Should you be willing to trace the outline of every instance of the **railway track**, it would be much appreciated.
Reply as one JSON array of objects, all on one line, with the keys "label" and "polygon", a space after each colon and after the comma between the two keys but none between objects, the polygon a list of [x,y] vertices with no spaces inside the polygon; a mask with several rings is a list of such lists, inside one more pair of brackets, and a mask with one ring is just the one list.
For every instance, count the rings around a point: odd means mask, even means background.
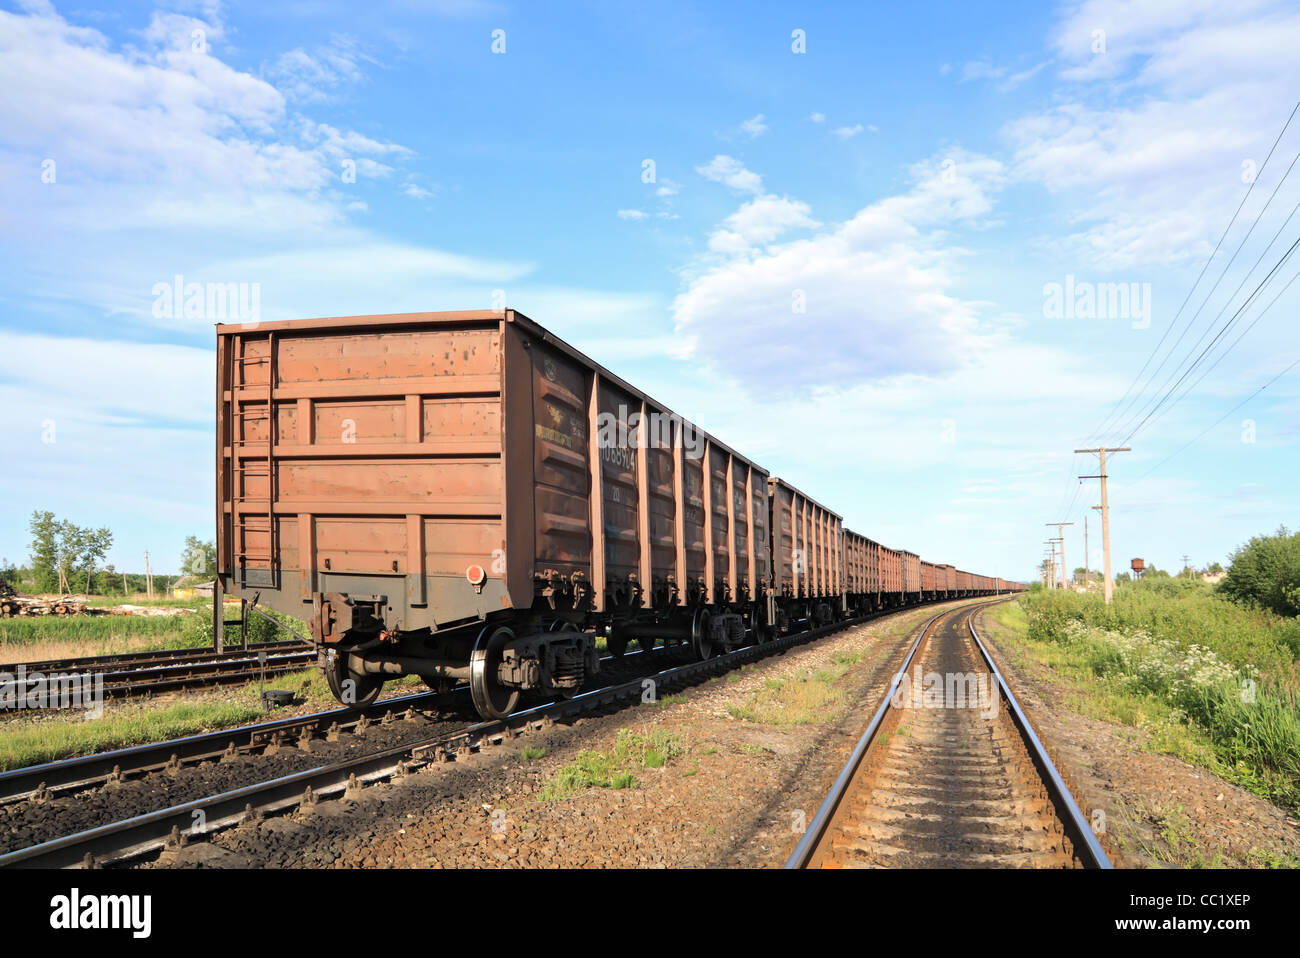
[{"label": "railway track", "polygon": [[[253,681],[264,675],[271,678],[307,667],[315,661],[315,653],[298,641],[257,644],[248,648],[218,653],[206,650],[181,649],[56,660],[48,660],[0,665],[0,672],[9,675],[8,681],[0,682],[0,694],[19,695],[37,688],[43,677],[73,674],[102,675],[105,698],[124,698]],[[264,667],[259,657],[262,653],[268,657]],[[20,669],[25,679],[19,682]]]},{"label": "railway track", "polygon": [[[633,678],[515,713],[503,719],[465,724],[383,750],[367,751],[282,776],[115,821],[0,855],[0,867],[88,867],[131,861],[187,839],[196,820],[203,820],[205,836],[247,821],[327,798],[340,797],[369,783],[390,779],[420,767],[454,760],[461,751],[479,751],[563,719],[644,700],[648,678],[659,695],[784,650],[901,610],[891,610],[751,645],[721,656],[653,671],[653,665],[665,661],[661,653],[628,653],[624,659],[648,655],[644,667]],[[172,769],[290,745],[309,752],[313,740],[323,735],[334,740],[389,716],[389,721],[433,705],[437,692],[380,701],[364,711],[342,709],[192,737],[0,773],[0,805],[19,800],[39,802],[113,783],[128,775]],[[466,686],[450,694],[468,698]]]},{"label": "railway track", "polygon": [[975,610],[960,609],[935,615],[920,631],[888,693],[786,865],[790,868],[878,867],[1110,867],[1109,861],[974,626]]}]

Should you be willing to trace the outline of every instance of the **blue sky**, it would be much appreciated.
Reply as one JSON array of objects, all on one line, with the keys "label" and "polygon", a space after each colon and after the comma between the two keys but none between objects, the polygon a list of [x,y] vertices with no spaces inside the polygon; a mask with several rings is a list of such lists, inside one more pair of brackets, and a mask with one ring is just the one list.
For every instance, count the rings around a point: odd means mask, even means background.
[{"label": "blue sky", "polygon": [[[175,570],[185,535],[212,536],[212,320],[154,316],[155,284],[172,280],[258,284],[261,319],[489,306],[496,295],[839,512],[861,533],[971,570],[1028,579],[1042,555],[1047,521],[1067,521],[1067,561],[1082,564],[1082,517],[1090,513],[1092,565],[1101,564],[1096,502],[1095,461],[1080,455],[1162,338],[1179,346],[1150,388],[1155,391],[1206,329],[1218,329],[1299,233],[1300,174],[1282,176],[1300,149],[1300,119],[1263,162],[1300,93],[1300,4],[1272,2],[860,5],[533,4],[377,1],[370,4],[0,4],[0,399],[7,425],[0,479],[0,556],[23,560],[33,508],[115,530],[118,567]],[[1234,546],[1283,522],[1296,527],[1300,368],[1282,377],[1172,459],[1167,459],[1300,357],[1295,328],[1297,258],[1286,262],[1230,335],[1192,376],[1193,390],[1139,430],[1112,468],[1112,534],[1118,571],[1139,554],[1163,568],[1224,559]],[[1049,290],[1135,283],[1138,296],[1123,316],[1053,314]],[[1254,174],[1255,187],[1185,310],[1179,311]],[[1204,370],[1280,291],[1282,296],[1202,380]],[[1107,428],[1108,445],[1130,430]]]}]

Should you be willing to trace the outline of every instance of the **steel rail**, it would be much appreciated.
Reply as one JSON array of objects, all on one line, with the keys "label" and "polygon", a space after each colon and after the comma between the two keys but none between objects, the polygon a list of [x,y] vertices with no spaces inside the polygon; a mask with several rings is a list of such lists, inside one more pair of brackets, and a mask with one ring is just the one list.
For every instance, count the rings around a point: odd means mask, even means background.
[{"label": "steel rail", "polygon": [[970,607],[962,606],[936,614],[923,624],[902,665],[896,672],[886,693],[866,729],[860,737],[846,763],[838,775],[785,865],[785,869],[802,869],[810,862],[873,741],[890,707],[894,696],[904,676],[919,651],[924,640],[935,623],[949,615],[959,613]]},{"label": "steel rail", "polygon": [[1029,748],[1030,754],[1071,837],[1076,853],[1080,853],[1087,867],[1109,869],[1113,867],[1101,845],[1051,758],[976,629],[973,611],[966,621],[971,637],[992,674],[996,677],[1001,693],[1011,707],[1013,720]]},{"label": "steel rail", "polygon": [[272,654],[302,651],[302,644],[299,640],[251,644],[246,648],[238,647],[219,653],[207,648],[167,649],[120,653],[105,655],[0,664],[0,672],[12,672],[22,666],[28,672],[39,671],[46,672],[134,666],[146,668],[152,665],[211,662],[251,657],[261,652]]},{"label": "steel rail", "polygon": [[[909,611],[913,608],[887,610],[747,646],[727,654],[692,662],[512,714],[502,719],[480,722],[458,731],[330,764],[69,835],[0,856],[0,867],[66,867],[93,864],[103,855],[112,863],[160,850],[173,836],[187,833],[198,811],[206,821],[205,836],[261,814],[272,814],[319,797],[336,794],[351,782],[377,781],[411,767],[444,760],[462,749],[478,750],[485,739],[496,744],[525,730],[644,695],[647,681],[654,682],[655,698],[659,690],[689,683],[693,679],[759,659],[896,612]],[[230,731],[193,737],[213,741]],[[950,609],[931,618],[930,623],[949,613]],[[426,695],[406,697],[412,701]]]},{"label": "steel rail", "polygon": [[[974,616],[982,609],[1006,599],[982,604],[966,613],[966,625],[976,646],[996,679],[1001,693],[1012,708],[1012,716],[1078,854],[1086,867],[1108,869],[1112,866],[1061,776],[974,627]],[[890,688],[808,827],[785,864],[785,869],[803,869],[810,863],[871,746],[889,708],[900,681],[919,651],[932,625],[941,619],[965,611],[969,606],[941,613],[927,622],[910,650],[903,666],[895,676]]]}]

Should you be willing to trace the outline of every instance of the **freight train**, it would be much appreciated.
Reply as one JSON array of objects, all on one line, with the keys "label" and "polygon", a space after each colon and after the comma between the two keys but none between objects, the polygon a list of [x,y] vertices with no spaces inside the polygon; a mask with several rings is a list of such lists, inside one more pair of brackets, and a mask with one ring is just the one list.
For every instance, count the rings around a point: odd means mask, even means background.
[{"label": "freight train", "polygon": [[217,628],[222,628],[221,596],[228,593],[308,620],[322,669],[340,702],[361,707],[375,700],[386,680],[414,673],[436,689],[468,681],[474,706],[484,718],[509,715],[525,690],[571,697],[598,668],[597,638],[617,657],[630,647],[687,646],[701,659],[782,634],[921,602],[1018,591],[1024,585],[924,561],[844,528],[841,516],[625,382],[515,310],[400,314],[217,326]]}]

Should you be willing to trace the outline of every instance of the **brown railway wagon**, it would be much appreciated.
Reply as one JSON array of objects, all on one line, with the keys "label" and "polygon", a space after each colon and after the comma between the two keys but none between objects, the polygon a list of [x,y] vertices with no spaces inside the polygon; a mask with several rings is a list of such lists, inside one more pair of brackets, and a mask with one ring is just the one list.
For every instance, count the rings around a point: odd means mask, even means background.
[{"label": "brown railway wagon", "polygon": [[901,550],[903,569],[903,594],[918,594],[921,590],[921,578],[920,559],[918,555],[905,550]]},{"label": "brown railway wagon", "polygon": [[920,573],[921,591],[928,596],[933,596],[937,587],[937,581],[936,568],[934,564],[921,560],[920,565]]},{"label": "brown railway wagon", "polygon": [[845,582],[843,563],[843,525],[840,517],[781,479],[769,477],[768,485],[772,534],[773,595],[775,622],[779,630],[784,631],[801,619],[822,623],[831,621],[842,613]]},{"label": "brown railway wagon", "polygon": [[960,595],[969,595],[974,590],[973,580],[973,576],[969,573],[957,569],[956,576],[957,590]]},{"label": "brown railway wagon", "polygon": [[901,599],[903,592],[903,557],[900,551],[881,545],[880,550],[880,565],[881,591],[888,605],[897,604]]},{"label": "brown railway wagon", "polygon": [[[479,712],[493,716],[511,711],[522,688],[571,695],[597,665],[593,639],[602,633],[616,652],[629,641],[694,642],[702,654],[738,643],[761,616],[770,569],[768,473],[620,379],[518,312],[509,310],[405,314],[218,326],[217,545],[219,587],[308,620],[335,693],[360,703],[373,699],[386,677],[416,673],[435,686],[468,678]],[[818,585],[834,576],[831,514],[821,510],[800,527]]]},{"label": "brown railway wagon", "polygon": [[846,601],[854,614],[864,614],[881,607],[881,546],[868,538],[845,528]]}]

